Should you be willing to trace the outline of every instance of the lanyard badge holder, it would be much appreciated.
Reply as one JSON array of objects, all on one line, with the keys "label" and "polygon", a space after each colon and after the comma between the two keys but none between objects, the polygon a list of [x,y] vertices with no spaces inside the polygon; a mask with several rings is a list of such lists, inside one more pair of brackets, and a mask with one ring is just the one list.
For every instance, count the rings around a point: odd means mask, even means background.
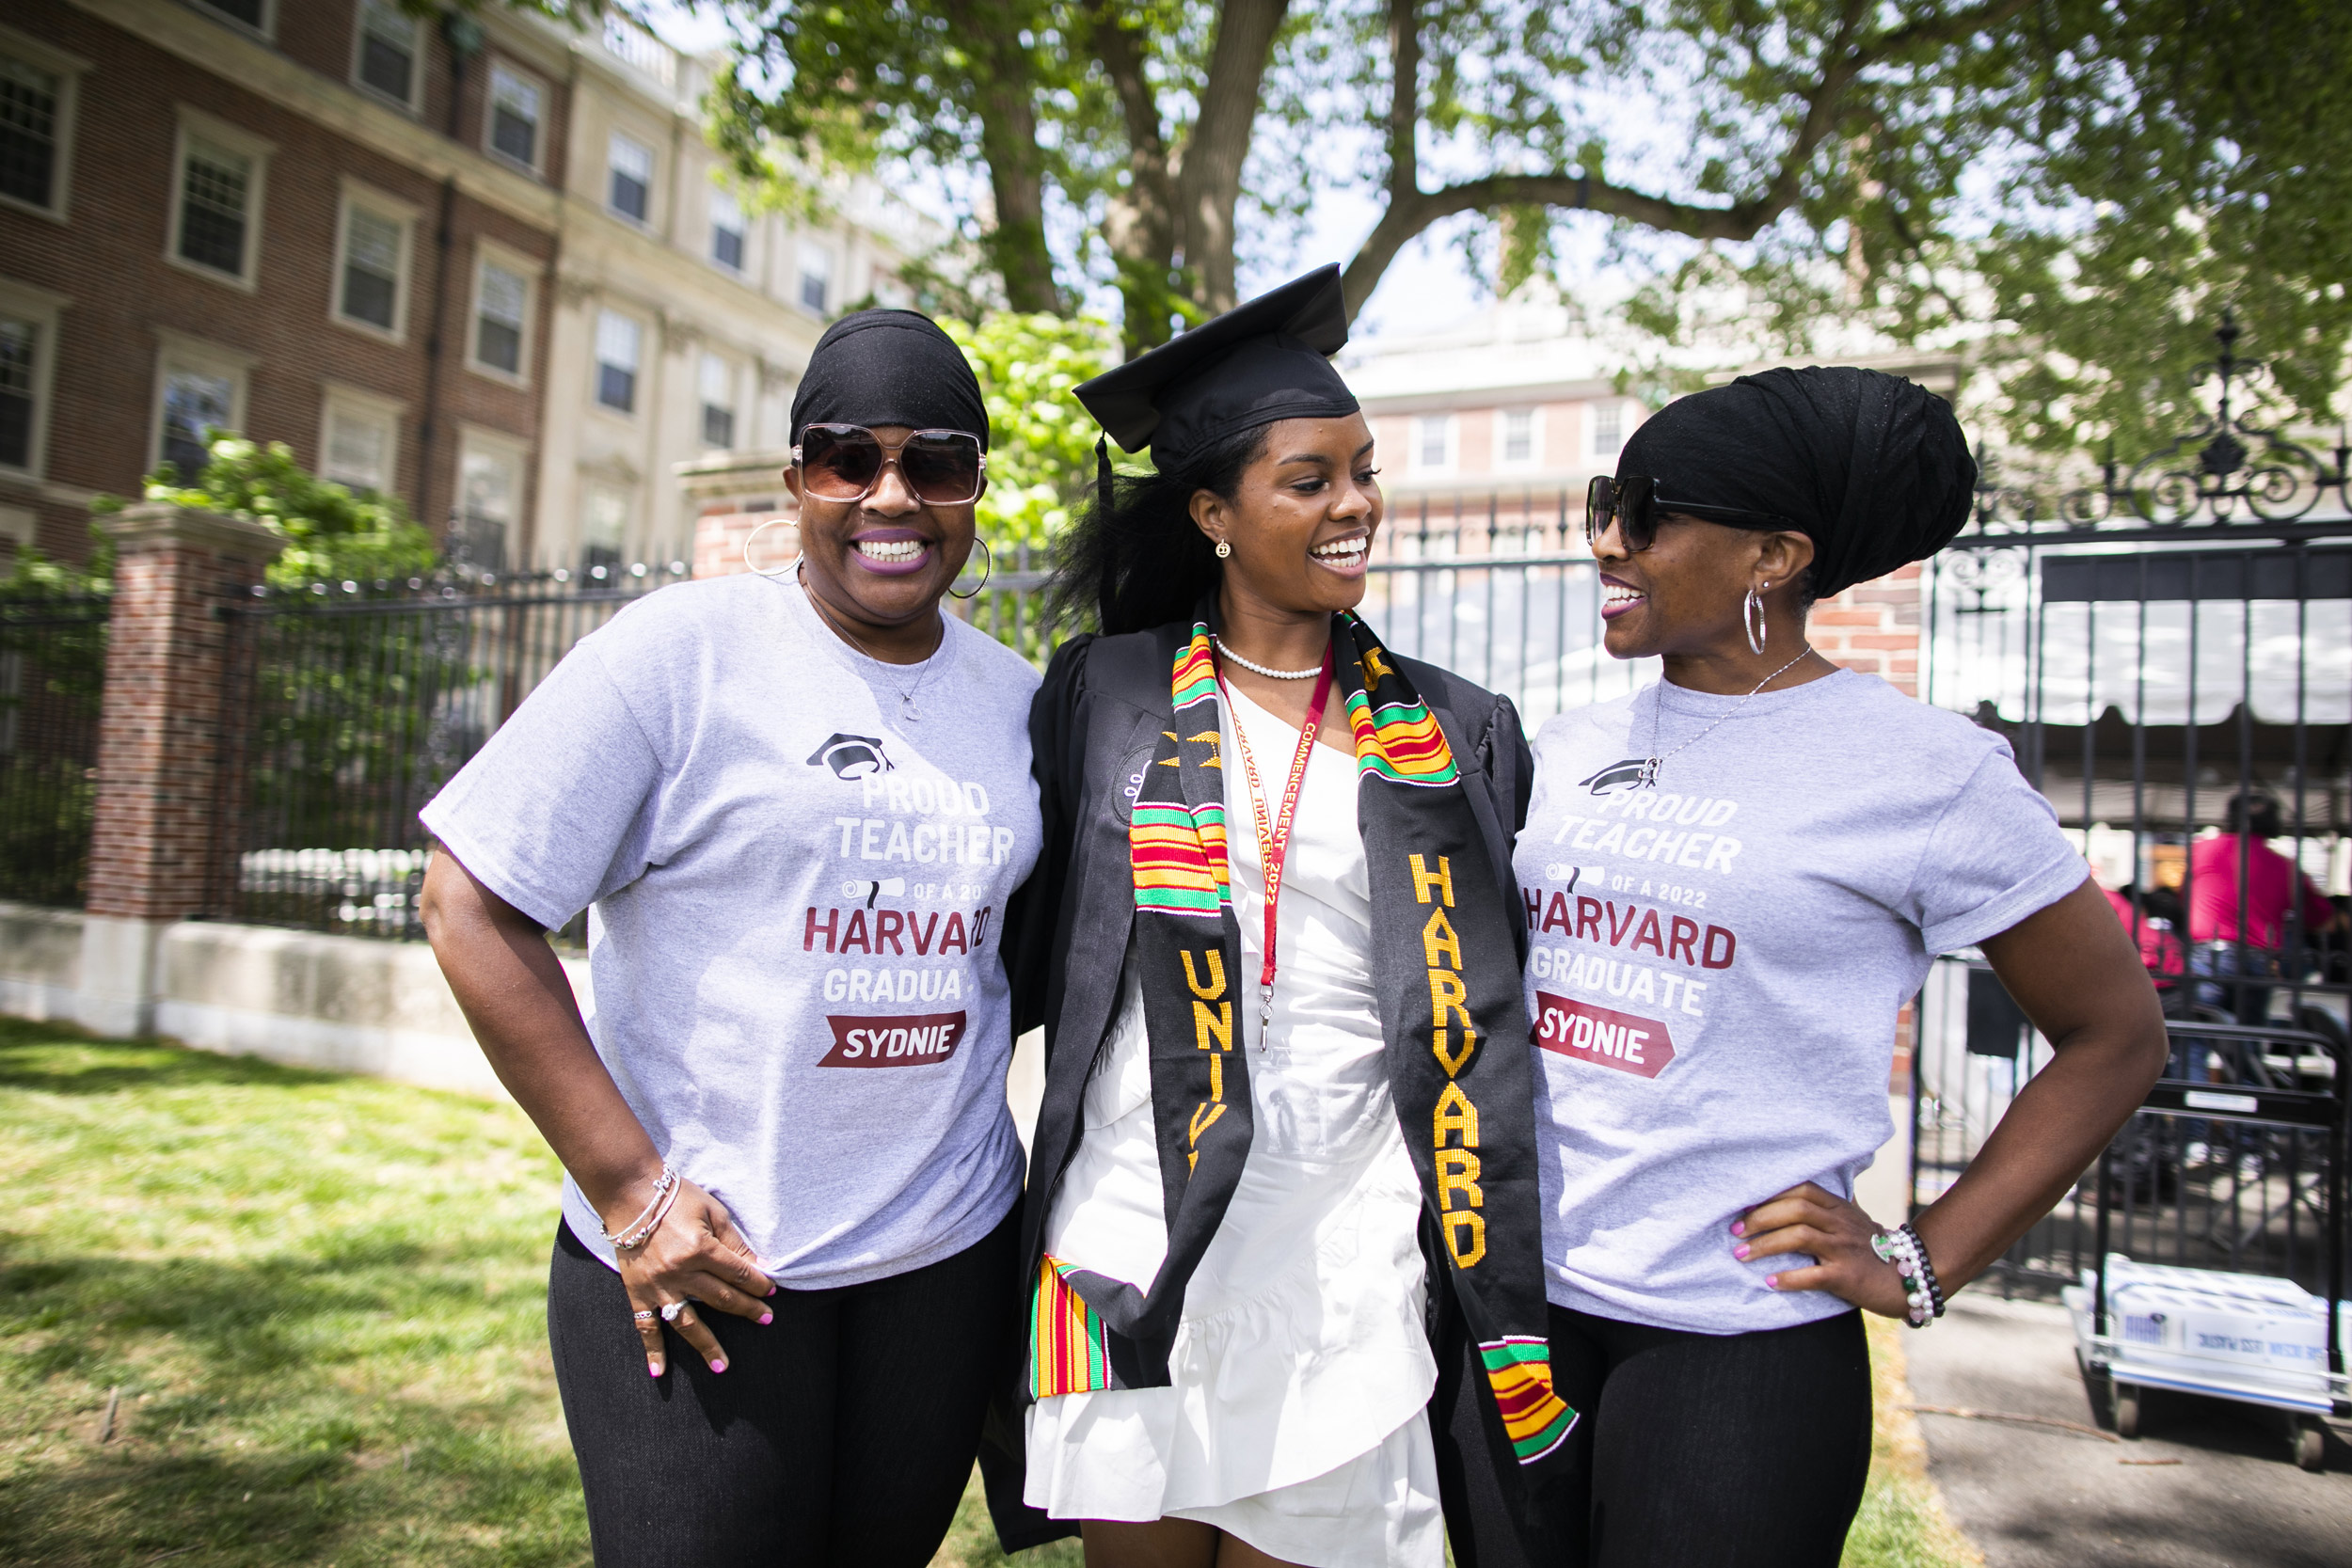
[{"label": "lanyard badge holder", "polygon": [[[1269,824],[1254,759],[1237,713],[1233,715],[1233,734],[1243,761],[1260,849],[1264,884],[1263,960],[1260,978],[1261,1003],[1259,1050],[1265,1050],[1277,968],[1277,915],[1283,873],[1297,800],[1320,727],[1323,711],[1336,679],[1333,653],[1327,645],[1276,818]],[[1229,713],[1232,713],[1232,701],[1219,670],[1218,682]]]}]

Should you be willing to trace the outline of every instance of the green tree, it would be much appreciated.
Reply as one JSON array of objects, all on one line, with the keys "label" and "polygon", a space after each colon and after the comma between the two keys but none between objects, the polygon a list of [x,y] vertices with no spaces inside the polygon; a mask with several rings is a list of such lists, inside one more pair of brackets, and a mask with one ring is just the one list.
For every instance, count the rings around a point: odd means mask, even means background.
[{"label": "green tree", "polygon": [[1118,331],[1098,318],[1003,311],[986,314],[976,326],[951,318],[943,324],[972,363],[990,410],[989,485],[978,506],[980,531],[993,546],[1044,544],[1066,524],[1073,507],[1082,503],[1095,478],[1095,431],[1072,394],[1074,387],[1118,363]]},{"label": "green tree", "polygon": [[429,531],[414,522],[401,499],[373,491],[358,491],[309,473],[284,443],[259,444],[245,437],[215,434],[208,440],[209,462],[193,483],[183,484],[168,464],[147,479],[144,499],[239,516],[261,523],[285,537],[287,546],[267,570],[272,586],[296,586],[311,582],[406,578],[433,571],[439,558]]},{"label": "green tree", "polygon": [[2138,436],[2183,413],[2186,363],[2203,352],[2198,321],[2233,305],[2295,411],[2321,413],[2342,374],[2352,249],[2352,83],[2341,23],[2320,0],[1340,0],[1309,9],[1279,0],[725,0],[749,40],[712,105],[716,136],[745,159],[780,145],[818,162],[985,172],[961,215],[1018,309],[1067,312],[1089,277],[1117,282],[1128,353],[1164,340],[1171,323],[1232,304],[1235,248],[1343,186],[1374,192],[1381,214],[1344,268],[1350,308],[1360,308],[1406,244],[1439,224],[1458,224],[1502,286],[1552,267],[1569,225],[1600,225],[1613,255],[1659,274],[1632,318],[1663,337],[1691,334],[1711,309],[1800,349],[1828,322],[1864,322],[1907,342],[1948,333],[2008,339],[2024,356],[2003,369],[2014,425],[2031,440]]}]

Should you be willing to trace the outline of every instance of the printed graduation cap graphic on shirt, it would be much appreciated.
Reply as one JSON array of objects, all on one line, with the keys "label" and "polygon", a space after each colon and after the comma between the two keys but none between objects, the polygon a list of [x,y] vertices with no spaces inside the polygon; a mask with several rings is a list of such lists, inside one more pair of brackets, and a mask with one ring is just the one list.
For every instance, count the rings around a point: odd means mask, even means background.
[{"label": "printed graduation cap graphic on shirt", "polygon": [[893,765],[884,752],[882,741],[877,737],[836,733],[827,738],[807,759],[807,766],[827,767],[839,778],[855,779],[893,770]]}]

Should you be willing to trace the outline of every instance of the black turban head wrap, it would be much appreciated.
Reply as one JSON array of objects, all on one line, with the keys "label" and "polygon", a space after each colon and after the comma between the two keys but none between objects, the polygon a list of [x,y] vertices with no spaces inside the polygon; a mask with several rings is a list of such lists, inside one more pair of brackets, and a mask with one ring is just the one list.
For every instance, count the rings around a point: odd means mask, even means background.
[{"label": "black turban head wrap", "polygon": [[811,422],[951,430],[974,434],[986,450],[990,425],[978,382],[961,350],[932,320],[912,309],[880,309],[855,312],[834,323],[818,340],[794,397],[790,416],[790,440],[795,444]]},{"label": "black turban head wrap", "polygon": [[1899,376],[1850,366],[1768,370],[1673,402],[1636,429],[1620,453],[1618,475],[1652,478],[1662,512],[1676,500],[1779,515],[1814,542],[1811,593],[1823,598],[1933,554],[1958,533],[1970,515],[1977,469],[1964,436],[1947,401]]}]

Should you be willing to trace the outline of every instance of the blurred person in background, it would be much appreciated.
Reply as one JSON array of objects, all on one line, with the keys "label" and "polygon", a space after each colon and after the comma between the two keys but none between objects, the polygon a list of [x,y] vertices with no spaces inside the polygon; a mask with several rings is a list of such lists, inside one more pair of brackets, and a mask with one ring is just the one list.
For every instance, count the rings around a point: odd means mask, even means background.
[{"label": "blurred person in background", "polygon": [[2256,982],[2296,973],[2303,955],[2289,948],[2290,928],[2299,917],[2304,942],[2336,928],[2342,918],[2331,900],[2294,863],[2266,844],[2282,832],[2279,802],[2265,794],[2243,790],[2227,802],[2222,833],[2195,842],[2189,852],[2188,903],[2189,969],[2205,979],[2196,988],[2199,1004],[2230,1011],[2239,1023],[2255,1024],[2266,1020],[2272,987]]}]

